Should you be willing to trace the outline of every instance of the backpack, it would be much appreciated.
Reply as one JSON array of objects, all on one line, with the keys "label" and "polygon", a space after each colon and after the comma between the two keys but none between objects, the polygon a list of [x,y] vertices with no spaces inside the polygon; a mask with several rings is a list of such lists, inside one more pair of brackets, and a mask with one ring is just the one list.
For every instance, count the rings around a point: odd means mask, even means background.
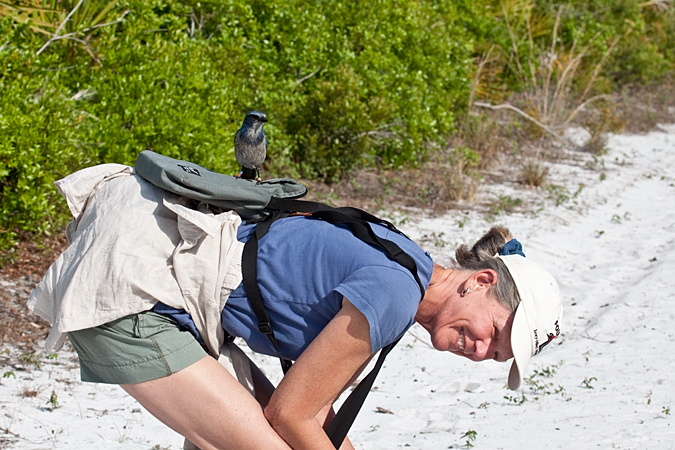
[{"label": "backpack", "polygon": [[[380,250],[391,259],[397,262],[410,271],[420,288],[421,298],[424,298],[425,289],[418,275],[416,264],[412,258],[393,242],[379,237],[373,231],[369,223],[381,224],[393,231],[402,235],[392,224],[357,208],[345,207],[335,208],[322,203],[300,200],[308,191],[303,185],[292,179],[276,179],[258,182],[217,173],[195,164],[170,158],[147,150],[140,153],[135,164],[135,170],[137,174],[157,187],[193,200],[203,201],[222,210],[233,210],[244,220],[257,223],[254,233],[244,246],[242,257],[242,271],[244,288],[252,309],[258,320],[258,329],[267,336],[276,350],[285,374],[293,363],[281,357],[270,319],[264,306],[257,281],[257,257],[258,243],[265,235],[275,221],[293,214],[300,213],[322,219],[333,224],[347,226],[357,238]],[[383,348],[372,370],[353,391],[345,401],[326,431],[336,449],[340,447],[373,384],[386,356],[397,343],[396,341]]]}]

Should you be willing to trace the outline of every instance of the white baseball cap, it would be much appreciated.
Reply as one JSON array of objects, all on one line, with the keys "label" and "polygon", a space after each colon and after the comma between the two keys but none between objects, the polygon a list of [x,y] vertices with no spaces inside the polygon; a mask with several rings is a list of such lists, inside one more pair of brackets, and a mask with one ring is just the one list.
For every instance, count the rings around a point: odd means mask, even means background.
[{"label": "white baseball cap", "polygon": [[521,299],[516,309],[511,332],[511,347],[514,357],[508,379],[508,385],[511,390],[517,390],[520,386],[524,372],[531,357],[537,354],[554,339],[560,335],[560,323],[562,316],[562,297],[557,283],[550,273],[539,265],[518,254],[498,256],[505,264],[514,281]]}]

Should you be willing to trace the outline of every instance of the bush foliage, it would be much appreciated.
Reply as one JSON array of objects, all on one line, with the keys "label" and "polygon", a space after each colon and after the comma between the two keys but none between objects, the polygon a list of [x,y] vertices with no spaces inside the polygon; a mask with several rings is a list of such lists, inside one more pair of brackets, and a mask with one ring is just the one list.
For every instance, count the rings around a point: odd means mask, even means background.
[{"label": "bush foliage", "polygon": [[[610,91],[625,83],[655,81],[673,69],[675,58],[675,9],[666,2],[635,2],[628,0],[563,1],[554,5],[540,0],[413,0],[358,2],[353,0],[305,2],[300,0],[122,1],[72,1],[22,0],[0,4],[0,196],[0,247],[8,248],[19,231],[43,233],[67,219],[67,211],[52,182],[82,167],[107,162],[133,164],[139,151],[150,149],[174,157],[186,159],[226,173],[236,173],[232,139],[247,111],[263,110],[270,120],[265,129],[270,144],[265,174],[338,180],[356,166],[395,167],[417,164],[445,144],[465,114],[479,57],[491,47],[501,49],[501,68],[497,71],[501,93],[528,89],[509,68],[513,41],[508,32],[530,33],[531,38],[518,41],[522,54],[545,55],[557,13],[561,18],[559,38],[561,48],[570,48],[579,40],[593,44],[578,75],[587,80],[615,37],[622,36],[594,83],[598,92]],[[523,28],[525,13],[538,28]]]}]

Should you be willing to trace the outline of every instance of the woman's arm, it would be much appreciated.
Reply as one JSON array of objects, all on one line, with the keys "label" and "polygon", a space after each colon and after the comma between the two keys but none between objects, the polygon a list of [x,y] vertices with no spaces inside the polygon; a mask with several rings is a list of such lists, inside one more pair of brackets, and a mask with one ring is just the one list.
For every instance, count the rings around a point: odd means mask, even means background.
[{"label": "woman's arm", "polygon": [[[255,388],[256,399],[263,409],[266,407],[274,391],[275,387],[253,361],[249,360],[253,381]],[[328,404],[318,413],[316,417],[319,423],[323,424],[323,428],[326,429],[335,417],[335,413],[332,404]],[[355,450],[349,439],[350,438],[345,438],[339,450]],[[350,386],[356,378],[356,375],[350,383]]]},{"label": "woman's arm", "polygon": [[308,347],[288,372],[274,392],[265,410],[265,416],[278,434],[295,450],[330,450],[334,448],[322,427],[324,420],[320,419],[320,413],[328,415],[327,405],[331,405],[350,384],[354,377],[365,365],[371,356],[370,333],[368,321],[363,314],[346,299],[344,299],[342,309]]}]

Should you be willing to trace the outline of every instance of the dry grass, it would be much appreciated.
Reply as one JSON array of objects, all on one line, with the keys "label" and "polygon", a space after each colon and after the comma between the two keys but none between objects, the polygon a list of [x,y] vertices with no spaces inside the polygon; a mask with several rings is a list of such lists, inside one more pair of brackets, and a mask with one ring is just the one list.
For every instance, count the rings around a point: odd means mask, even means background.
[{"label": "dry grass", "polygon": [[532,159],[525,162],[522,167],[520,176],[521,181],[526,185],[532,187],[543,187],[546,183],[549,171],[549,168],[540,161],[535,159]]},{"label": "dry grass", "polygon": [[638,85],[625,88],[617,97],[615,111],[619,118],[625,122],[625,131],[632,133],[645,133],[655,128],[658,123],[675,123],[675,74],[671,74],[660,82],[648,86]]},{"label": "dry grass", "polygon": [[25,387],[20,394],[21,397],[25,398],[29,398],[36,397],[39,393],[39,391],[28,387]]},{"label": "dry grass", "polygon": [[[547,135],[564,142],[564,131],[580,113],[593,103],[610,96],[604,95],[589,96],[603,66],[621,38],[617,36],[610,42],[606,51],[594,66],[584,67],[584,60],[595,41],[602,38],[600,32],[585,42],[575,39],[571,46],[563,47],[559,44],[559,31],[563,6],[559,8],[555,17],[533,13],[533,0],[502,0],[500,4],[504,21],[508,29],[511,45],[510,49],[501,49],[500,56],[491,56],[495,53],[493,47],[478,61],[471,92],[469,105],[496,110],[506,110],[519,115],[526,120],[530,137],[537,140]],[[484,70],[494,61],[501,60],[523,89],[524,100],[517,106],[509,102],[495,105],[489,94],[495,89],[480,88],[488,82],[492,83],[494,70]],[[573,95],[573,86],[579,83],[578,75],[582,72],[590,75],[579,94]],[[549,37],[549,48],[539,48],[542,37]],[[474,101],[482,92],[486,92],[485,101]]]}]

